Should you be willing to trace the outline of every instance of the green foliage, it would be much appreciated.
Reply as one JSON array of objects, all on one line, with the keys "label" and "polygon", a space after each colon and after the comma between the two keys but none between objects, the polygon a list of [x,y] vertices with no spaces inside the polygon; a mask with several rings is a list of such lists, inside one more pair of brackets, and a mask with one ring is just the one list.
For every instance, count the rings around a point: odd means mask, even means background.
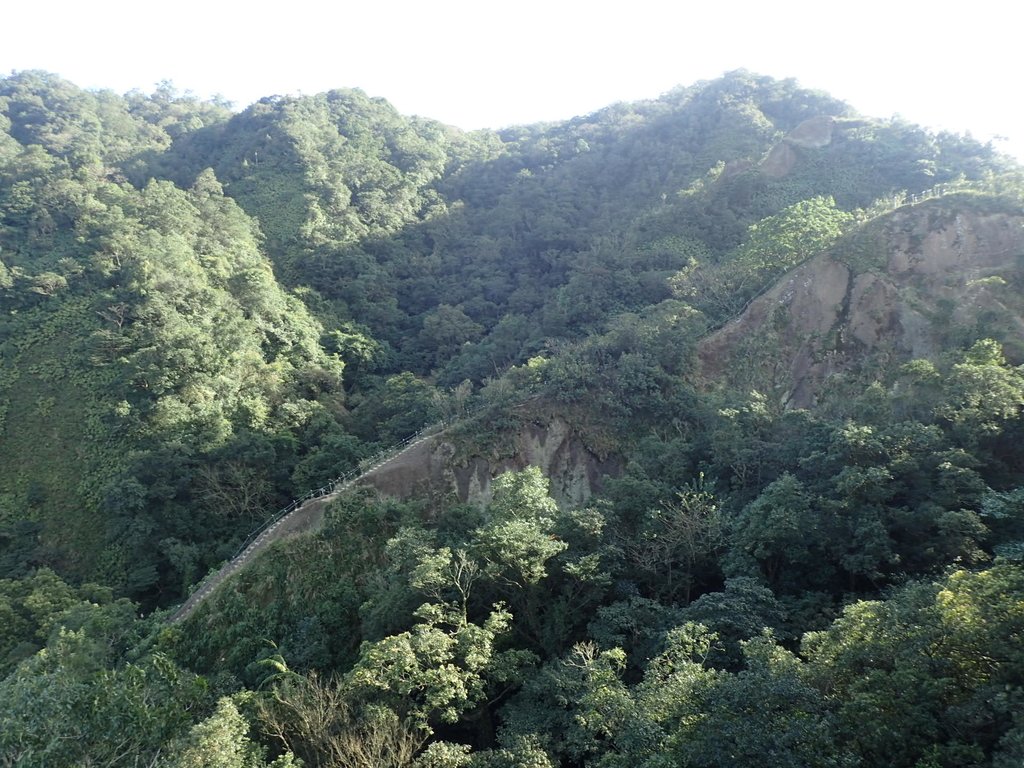
[{"label": "green foliage", "polygon": [[786,270],[812,255],[826,250],[842,235],[845,228],[852,220],[852,215],[837,208],[833,198],[815,197],[798,203],[749,227],[747,238],[735,257],[740,265],[760,276],[770,276]]},{"label": "green foliage", "polygon": [[503,665],[501,657],[495,654],[494,641],[507,630],[511,615],[498,606],[480,626],[453,620],[445,607],[427,604],[417,612],[422,621],[407,632],[364,646],[350,677],[358,695],[373,700],[379,698],[408,715],[419,728],[429,731],[432,723],[455,723],[460,715],[480,702],[485,692],[485,678],[493,667]]},{"label": "green foliage", "polygon": [[813,508],[813,501],[800,481],[789,475],[785,475],[765,488],[756,500],[741,511],[733,527],[731,556],[741,559],[750,558],[757,562],[768,584],[774,587],[786,586],[786,573],[794,570],[798,573],[793,579],[796,584],[805,584],[811,571],[818,571],[829,558],[813,535],[820,527],[820,512]]},{"label": "green foliage", "polygon": [[833,743],[830,718],[824,698],[805,679],[801,664],[795,656],[775,645],[770,634],[749,641],[745,644],[746,668],[737,674],[717,676],[711,686],[694,691],[695,696],[680,699],[677,713],[679,727],[669,738],[667,753],[679,763],[696,766],[746,766],[754,763],[771,766],[813,766],[822,768],[855,764],[854,756],[844,752]]},{"label": "green foliage", "polygon": [[554,515],[558,509],[548,494],[547,481],[537,467],[530,467],[520,473],[506,473],[494,481],[493,499],[488,508],[488,521],[473,534],[473,550],[484,563],[484,572],[489,578],[522,588],[537,582],[546,576],[544,562],[566,548],[566,544],[555,539],[553,535]]},{"label": "green foliage", "polygon": [[[562,123],[463,134],[353,91],[264,99],[236,114],[160,85],[152,95],[84,91],[45,72],[0,77],[0,667],[0,762],[21,765],[132,764],[276,766],[582,766],[660,768],[670,765],[949,766],[1017,764],[1021,753],[1019,565],[1024,537],[1020,351],[1013,273],[973,276],[964,294],[991,307],[961,328],[954,298],[921,307],[947,344],[925,362],[880,345],[858,370],[833,377],[813,412],[786,411],[775,394],[789,349],[777,323],[746,340],[746,356],[723,384],[698,378],[700,340],[786,271],[825,250],[858,273],[880,267],[907,218],[884,212],[938,183],[950,194],[921,209],[929,227],[967,210],[1017,225],[1020,176],[988,146],[895,121],[860,118],[829,96],[742,71],[643,103],[618,105]],[[560,509],[537,467],[494,477],[489,504],[456,505],[440,493],[411,504],[347,494],[330,505],[320,532],[277,543],[214,593],[187,623],[153,634],[120,594],[143,598],[146,610],[176,601],[271,511],[441,418],[460,461],[485,457],[519,467],[512,437],[559,419],[569,436],[549,461],[554,482],[603,481],[604,498]]]},{"label": "green foliage", "polygon": [[803,645],[816,681],[837,702],[836,738],[873,765],[920,766],[926,756],[948,765],[965,759],[980,760],[996,751],[1000,739],[1013,725],[1013,710],[1020,706],[1020,655],[1013,638],[1020,632],[1022,572],[1018,566],[1002,565],[977,573],[958,570],[938,584],[909,585],[887,600],[852,604],[827,632],[808,635]]},{"label": "green foliage", "polygon": [[[347,666],[353,661],[363,638],[359,608],[374,595],[376,584],[368,581],[367,562],[380,559],[383,541],[371,545],[366,538],[371,530],[374,536],[387,530],[388,521],[366,513],[363,520],[344,529],[348,538],[330,542],[310,537],[280,543],[235,577],[199,610],[183,632],[172,631],[166,639],[169,651],[180,661],[206,673],[226,669],[249,685],[257,685],[264,675],[256,663],[270,654],[268,640],[297,672]],[[189,629],[199,622],[205,629],[201,632]]]},{"label": "green foliage", "polygon": [[719,504],[716,499],[711,485],[705,482],[703,474],[676,494],[676,499],[660,508],[647,510],[632,541],[624,546],[626,555],[636,566],[639,571],[648,574],[653,586],[652,592],[665,602],[689,602],[698,571],[708,569],[724,542],[724,526]]},{"label": "green foliage", "polygon": [[703,266],[694,261],[672,278],[671,283],[675,294],[689,301],[711,317],[721,322],[736,314],[754,297],[772,284],[776,278],[806,260],[827,250],[834,245],[855,220],[853,215],[838,208],[833,197],[814,197],[794,204],[749,226],[742,243],[724,257],[720,264]]},{"label": "green foliage", "polygon": [[177,740],[192,725],[192,712],[206,706],[208,693],[204,680],[176,666],[163,654],[148,654],[139,659],[125,660],[125,652],[140,644],[139,628],[132,624],[134,617],[112,608],[91,608],[78,618],[79,628],[61,628],[54,632],[46,648],[24,662],[0,684],[0,700],[4,704],[0,722],[0,755],[13,764],[31,766],[56,765],[84,765],[89,761],[112,763],[128,758],[149,761],[156,760],[170,742]]},{"label": "green foliage", "polygon": [[292,768],[296,763],[290,753],[275,760],[268,765],[263,758],[264,751],[253,743],[248,734],[250,726],[230,697],[223,697],[218,702],[215,712],[207,719],[193,726],[188,735],[181,743],[174,745],[175,751],[168,764],[174,768]]},{"label": "green foliage", "polygon": [[[85,159],[66,155],[59,147],[82,142],[77,136],[58,134],[46,121],[64,119],[61,93],[71,87],[42,78],[4,81],[13,94],[4,103],[26,127],[12,130],[25,145],[20,154],[6,159],[0,183],[0,208],[6,225],[0,232],[0,247],[12,256],[12,313],[3,318],[4,358],[20,376],[0,382],[4,403],[16,403],[15,416],[2,422],[13,456],[0,471],[0,488],[17,500],[38,487],[29,516],[42,524],[41,547],[47,562],[77,576],[92,576],[133,595],[154,594],[169,585],[172,594],[197,576],[196,567],[217,557],[211,546],[183,555],[197,538],[220,543],[233,534],[222,522],[241,517],[245,526],[287,492],[287,471],[277,480],[250,458],[228,458],[246,452],[254,431],[269,441],[296,431],[340,397],[340,362],[319,348],[320,327],[297,300],[281,291],[260,249],[257,229],[206,170],[187,191],[153,179],[137,190],[114,178],[74,170]],[[157,489],[150,471],[156,457],[163,474],[176,470],[175,489]],[[81,110],[101,110],[92,94],[75,92]],[[98,143],[115,139],[102,118],[95,125]],[[249,498],[234,512],[224,502],[239,492]],[[30,119],[24,88],[36,88]],[[190,488],[181,473],[197,474],[204,479]],[[137,126],[143,136],[160,133],[144,121]],[[79,477],[76,488],[58,479],[70,475]],[[192,508],[194,519],[182,520],[181,509]],[[71,550],[79,553],[79,563],[66,557]],[[162,541],[177,554],[168,559]]]},{"label": "green foliage", "polygon": [[716,666],[724,666],[732,671],[741,667],[744,658],[743,642],[757,638],[767,631],[777,635],[786,617],[784,608],[772,592],[753,579],[746,577],[727,579],[723,591],[706,593],[688,606],[682,615],[689,621],[705,626],[717,636],[719,643],[709,652],[709,661]]},{"label": "green foliage", "polygon": [[0,624],[3,628],[0,638],[0,675],[7,675],[21,659],[26,658],[41,648],[74,608],[112,602],[109,590],[95,585],[86,585],[77,589],[69,586],[50,570],[40,569],[30,576],[17,580],[0,580]]},{"label": "green foliage", "polygon": [[387,377],[377,388],[366,393],[363,399],[353,409],[352,427],[355,434],[384,446],[393,445],[417,432],[423,426],[434,423],[437,418],[436,391],[429,383],[409,372]]},{"label": "green foliage", "polygon": [[958,432],[962,432],[967,440],[972,441],[1000,433],[1003,423],[1016,419],[1024,402],[1024,376],[1018,368],[1009,368],[998,344],[991,339],[978,341],[965,355],[963,362],[953,365],[949,377],[944,384],[945,400],[936,410],[937,414],[952,423]]}]

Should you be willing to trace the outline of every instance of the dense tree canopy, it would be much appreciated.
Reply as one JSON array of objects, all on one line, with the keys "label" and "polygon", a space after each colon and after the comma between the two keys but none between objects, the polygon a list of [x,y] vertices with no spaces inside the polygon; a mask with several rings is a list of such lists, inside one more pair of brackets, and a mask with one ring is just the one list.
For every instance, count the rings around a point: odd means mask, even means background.
[{"label": "dense tree canopy", "polygon": [[[1024,384],[1019,267],[973,270],[954,291],[901,283],[909,307],[898,323],[932,329],[913,350],[829,338],[806,354],[863,353],[822,388],[811,411],[787,407],[784,316],[770,312],[723,374],[709,381],[696,353],[702,342],[795,267],[827,253],[851,276],[882,273],[892,251],[927,258],[909,218],[953,233],[958,254],[976,247],[959,223],[967,213],[997,219],[1010,251],[1022,242],[1024,178],[1013,162],[974,140],[863,116],[828,95],[741,71],[646,102],[621,104],[563,122],[470,133],[399,112],[357,90],[263,99],[236,113],[162,85],[152,94],[86,91],[45,72],[0,77],[0,765],[556,767],[768,766],[1006,768],[1024,759],[1024,570]],[[276,509],[439,420],[447,423],[455,462],[491,460],[504,468],[477,505],[440,493],[402,500],[349,492],[331,503],[318,531],[277,543],[211,595],[185,624],[166,625],[166,613]],[[561,505],[542,471],[516,463],[514,438],[557,421],[610,470],[595,498]],[[945,197],[902,209],[908,193]]]}]

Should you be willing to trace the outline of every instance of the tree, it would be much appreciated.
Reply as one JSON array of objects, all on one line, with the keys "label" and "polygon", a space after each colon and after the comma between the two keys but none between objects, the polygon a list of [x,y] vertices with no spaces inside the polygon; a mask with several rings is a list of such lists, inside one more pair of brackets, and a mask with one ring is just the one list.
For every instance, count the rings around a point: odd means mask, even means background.
[{"label": "tree", "polygon": [[417,728],[429,734],[437,723],[456,723],[462,714],[483,702],[490,678],[501,681],[511,674],[520,654],[513,652],[502,653],[497,650],[496,641],[507,632],[512,616],[498,605],[480,626],[463,620],[451,606],[424,604],[415,614],[422,620],[409,631],[390,636],[374,643],[364,643],[359,658],[348,678],[359,696],[370,702],[379,702],[409,718]]},{"label": "tree", "polygon": [[777,277],[807,259],[828,249],[839,239],[855,220],[853,215],[838,208],[832,196],[817,196],[794,204],[749,226],[744,241],[718,265],[703,267],[693,262],[673,278],[673,291],[680,297],[694,301],[695,305],[717,319],[724,320],[741,309],[745,303]]},{"label": "tree", "polygon": [[442,365],[450,359],[463,345],[478,340],[484,331],[483,327],[471,319],[462,309],[445,304],[441,304],[424,316],[420,339],[423,348],[432,366]]},{"label": "tree", "polygon": [[1016,418],[1024,405],[1024,373],[1018,368],[1010,368],[998,343],[988,338],[975,343],[965,355],[962,362],[954,364],[944,386],[945,394],[944,402],[936,409],[939,416],[949,421],[968,446],[973,446],[999,434],[1008,422]]},{"label": "tree", "polygon": [[493,498],[487,509],[487,522],[473,533],[470,551],[481,560],[483,573],[492,581],[520,590],[537,583],[547,575],[545,564],[547,560],[566,549],[567,544],[557,539],[554,534],[555,518],[558,513],[556,502],[548,495],[548,482],[538,467],[531,466],[519,472],[506,472],[493,481]]},{"label": "tree", "polygon": [[583,642],[576,645],[562,657],[550,661],[524,682],[522,689],[505,709],[504,741],[529,737],[534,738],[557,759],[574,764],[588,764],[596,760],[607,750],[609,741],[615,743],[622,737],[635,712],[635,702],[622,678],[625,665],[625,654],[618,647],[602,651],[594,642]]},{"label": "tree", "polygon": [[[407,720],[403,721],[390,709],[376,705],[361,707],[350,688],[337,677],[323,678],[314,671],[300,676],[280,666],[271,688],[256,699],[256,709],[262,727],[268,734],[297,755],[311,768],[332,768],[337,765],[352,768],[406,768],[426,739],[426,733]],[[277,768],[276,762],[267,768]]]},{"label": "tree", "polygon": [[138,760],[140,765],[152,765],[163,752],[167,744],[183,735],[192,724],[192,713],[205,706],[207,694],[205,683],[158,653],[132,664],[112,660],[110,639],[95,636],[87,627],[80,630],[60,630],[45,650],[23,663],[0,684],[0,699],[6,703],[0,717],[0,757],[25,765],[111,765],[129,758]]},{"label": "tree", "polygon": [[920,766],[931,760],[940,765],[967,764],[985,759],[1005,737],[1005,749],[1012,749],[1017,712],[1024,700],[1020,682],[1024,667],[1016,640],[1024,627],[1024,568],[1006,562],[976,573],[958,569],[937,583],[909,583],[886,600],[862,601],[849,605],[828,630],[805,635],[802,651],[809,664],[810,681],[828,696],[835,709],[834,737],[837,743],[859,755],[867,765]]},{"label": "tree", "polygon": [[[826,525],[826,518],[814,508],[814,500],[801,481],[788,473],[765,488],[758,498],[743,508],[732,525],[729,551],[725,569],[735,575],[760,575],[773,590],[799,591],[824,580],[821,571],[829,571],[827,542],[830,532]],[[814,578],[808,578],[811,569],[817,572]]]},{"label": "tree", "polygon": [[834,744],[830,714],[824,697],[806,681],[802,663],[797,657],[776,645],[770,632],[743,643],[747,668],[734,674],[717,675],[707,686],[692,691],[691,696],[680,701],[675,715],[678,725],[668,736],[665,752],[679,764],[703,768],[744,768],[753,764],[770,768],[838,768],[855,764],[853,757]]},{"label": "tree", "polygon": [[709,654],[709,661],[716,666],[737,671],[744,661],[743,642],[760,637],[766,631],[777,633],[781,628],[786,617],[784,608],[772,592],[755,579],[747,577],[734,577],[726,580],[724,591],[706,593],[689,605],[681,614],[686,620],[705,626],[718,637],[718,641]]},{"label": "tree", "polygon": [[695,576],[700,570],[706,572],[712,565],[715,556],[725,542],[724,521],[711,484],[701,475],[683,490],[677,493],[675,500],[646,513],[637,536],[622,543],[628,558],[641,570],[650,573],[653,590],[663,599],[673,601],[678,596],[684,604],[689,603],[695,583]]},{"label": "tree", "polygon": [[288,753],[276,759],[268,765],[264,760],[266,750],[253,743],[249,736],[250,726],[230,697],[222,697],[218,702],[215,712],[209,717],[192,727],[187,737],[175,746],[167,764],[172,768],[293,768],[296,764],[292,755]]}]

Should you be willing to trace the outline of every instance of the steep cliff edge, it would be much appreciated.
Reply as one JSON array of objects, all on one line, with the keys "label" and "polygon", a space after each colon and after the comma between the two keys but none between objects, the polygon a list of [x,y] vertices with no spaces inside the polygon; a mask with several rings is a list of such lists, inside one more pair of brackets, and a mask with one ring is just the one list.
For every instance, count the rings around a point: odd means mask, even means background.
[{"label": "steep cliff edge", "polygon": [[508,435],[500,458],[478,455],[460,456],[455,442],[445,434],[424,442],[364,478],[360,483],[388,496],[407,498],[417,495],[445,496],[454,493],[461,502],[484,503],[490,500],[492,480],[504,472],[537,465],[550,480],[552,497],[561,505],[571,506],[583,503],[601,488],[602,478],[621,472],[621,462],[614,458],[601,458],[586,447],[583,441],[563,419],[555,418],[544,424],[526,422],[517,430]]},{"label": "steep cliff edge", "polygon": [[572,507],[583,503],[599,490],[603,477],[620,474],[622,466],[618,459],[601,459],[585,446],[582,440],[563,419],[553,418],[545,425],[525,421],[519,430],[512,430],[502,444],[514,451],[500,459],[471,454],[459,462],[458,440],[445,431],[415,439],[380,459],[358,477],[314,491],[265,528],[250,544],[203,583],[168,619],[173,623],[187,619],[222,584],[272,545],[284,539],[318,530],[323,523],[326,505],[352,487],[371,487],[383,495],[402,499],[416,496],[450,499],[453,493],[463,502],[484,504],[491,500],[492,480],[504,472],[534,466],[540,467],[550,481],[550,494],[561,506]]},{"label": "steep cliff edge", "polygon": [[801,264],[751,304],[743,314],[701,342],[698,354],[705,381],[724,381],[737,387],[770,386],[769,394],[788,407],[813,406],[830,377],[883,367],[912,358],[932,357],[953,345],[988,336],[1002,342],[1011,361],[1024,361],[1024,211],[973,204],[957,195],[901,208],[864,226],[830,251]]}]

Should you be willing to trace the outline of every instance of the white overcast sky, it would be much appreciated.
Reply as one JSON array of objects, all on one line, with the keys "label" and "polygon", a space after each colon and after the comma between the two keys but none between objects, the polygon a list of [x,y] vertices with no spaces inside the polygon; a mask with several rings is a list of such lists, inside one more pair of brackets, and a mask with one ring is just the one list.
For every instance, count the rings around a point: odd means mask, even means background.
[{"label": "white overcast sky", "polygon": [[265,95],[314,92],[351,86],[388,99],[403,113],[424,115],[466,129],[570,118],[618,101],[654,98],[667,90],[742,68],[779,78],[795,77],[803,86],[824,90],[871,116],[899,115],[930,128],[971,133],[982,141],[1002,136],[996,145],[1024,160],[1024,107],[1020,89],[1023,7],[1007,0],[941,3],[936,0],[860,0],[856,4],[787,0],[748,2],[645,0],[611,2],[568,0],[427,0],[291,1],[271,3],[201,0],[51,0],[13,3],[3,11],[4,32],[0,38],[0,72],[45,68],[84,87],[150,91],[162,79],[202,96],[221,94],[240,108]]}]

